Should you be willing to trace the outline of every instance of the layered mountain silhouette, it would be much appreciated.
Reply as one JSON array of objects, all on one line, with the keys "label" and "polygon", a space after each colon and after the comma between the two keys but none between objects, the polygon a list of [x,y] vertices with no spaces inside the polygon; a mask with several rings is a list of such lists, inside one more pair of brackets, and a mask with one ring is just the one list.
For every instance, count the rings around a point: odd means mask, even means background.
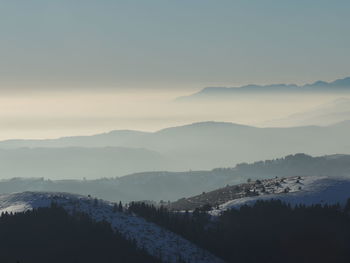
[{"label": "layered mountain silhouette", "polygon": [[237,87],[209,87],[205,88],[198,92],[194,94],[177,98],[177,101],[187,101],[200,99],[223,98],[229,98],[233,96],[248,94],[252,95],[253,94],[261,95],[266,94],[301,93],[346,93],[350,92],[350,76],[345,78],[336,80],[331,82],[319,81],[309,84],[301,85],[301,86],[294,84],[282,84],[260,85],[253,84]]},{"label": "layered mountain silhouette", "polygon": [[204,171],[170,172],[143,172],[115,178],[102,178],[94,180],[50,180],[42,178],[14,178],[0,181],[0,194],[15,192],[33,191],[67,192],[87,195],[91,195],[111,201],[120,201],[125,202],[147,200],[162,201],[174,201],[184,197],[200,194],[201,203],[205,202],[203,192],[211,191],[215,189],[247,182],[248,178],[249,180],[279,177],[302,176],[306,177],[313,176],[323,176],[334,177],[339,176],[350,177],[350,155],[337,155],[314,157],[303,154],[296,154],[273,160],[259,161],[251,164],[243,163],[231,168],[216,168],[212,170]]},{"label": "layered mountain silhouette", "polygon": [[80,179],[84,177],[92,179],[96,178],[120,176],[135,172],[150,171],[165,171],[208,170],[218,167],[232,167],[238,163],[275,158],[301,152],[313,155],[320,155],[341,153],[350,154],[350,142],[348,138],[350,131],[350,120],[329,126],[308,126],[285,128],[259,128],[231,123],[213,122],[196,123],[188,125],[164,129],[156,132],[146,133],[141,133],[133,131],[116,131],[100,135],[81,137],[62,138],[55,140],[16,140],[0,142],[0,170],[1,178],[20,177],[70,178]]}]

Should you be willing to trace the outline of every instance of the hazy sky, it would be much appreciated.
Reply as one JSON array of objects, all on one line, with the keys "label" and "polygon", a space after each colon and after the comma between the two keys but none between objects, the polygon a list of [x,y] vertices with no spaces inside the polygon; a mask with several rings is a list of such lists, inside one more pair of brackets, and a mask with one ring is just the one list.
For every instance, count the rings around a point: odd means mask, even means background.
[{"label": "hazy sky", "polygon": [[61,0],[57,1],[37,0],[0,0],[0,82],[2,90],[18,90],[33,87],[47,89],[105,88],[124,89],[136,88],[191,89],[214,85],[237,85],[251,83],[265,83],[286,82],[303,83],[318,80],[332,80],[350,75],[350,15],[350,1],[332,0],[263,0],[250,1],[218,0],[146,0],[135,1],[101,0]]},{"label": "hazy sky", "polygon": [[189,94],[207,86],[237,86],[245,84],[295,83],[299,84],[321,80],[329,81],[350,75],[350,15],[350,1],[330,0],[240,0],[142,0],[138,1],[98,0],[0,0],[0,139],[17,138],[46,138],[66,135],[89,134],[116,129],[132,129],[151,130],[198,121],[215,120],[254,124],[271,119],[278,118],[325,103],[335,98],[295,98],[288,101],[236,101],[226,105],[220,104],[186,106],[170,103],[175,97]]}]

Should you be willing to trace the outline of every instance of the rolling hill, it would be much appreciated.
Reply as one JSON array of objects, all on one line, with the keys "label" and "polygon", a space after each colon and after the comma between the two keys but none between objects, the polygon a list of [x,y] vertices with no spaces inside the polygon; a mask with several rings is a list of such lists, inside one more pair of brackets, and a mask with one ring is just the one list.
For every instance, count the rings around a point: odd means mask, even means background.
[{"label": "rolling hill", "polygon": [[350,175],[350,155],[338,155],[314,157],[303,154],[296,154],[277,159],[256,162],[251,164],[243,163],[231,168],[217,168],[212,170],[204,171],[170,172],[147,172],[132,174],[123,177],[103,178],[91,180],[55,180],[40,178],[16,178],[0,180],[0,193],[7,193],[29,191],[69,192],[79,194],[96,196],[103,199],[111,201],[119,201],[128,202],[133,201],[152,200],[157,202],[162,201],[175,201],[181,198],[195,196],[204,197],[203,192],[209,192],[219,188],[225,190],[227,185],[232,186],[245,182],[249,179],[254,180],[270,179],[278,176],[279,178],[283,177],[300,176],[304,177],[313,176],[328,176],[333,177]]},{"label": "rolling hill", "polygon": [[[350,197],[350,178],[332,178],[319,176],[321,177],[295,177],[283,178],[281,185],[274,184],[274,189],[282,188],[283,190],[276,191],[267,193],[267,194],[259,192],[254,196],[248,196],[230,200],[220,205],[210,213],[214,215],[231,208],[237,208],[243,205],[252,205],[258,200],[279,200],[293,206],[301,204],[307,206],[315,205],[319,204],[323,205],[327,204],[330,205],[339,204],[343,207]],[[286,192],[285,189],[289,189]]]},{"label": "rolling hill", "polygon": [[344,206],[350,197],[350,177],[310,176],[294,176],[290,177],[278,177],[270,179],[266,179],[250,181],[246,183],[234,185],[228,185],[222,188],[195,196],[180,199],[168,205],[171,210],[192,210],[207,206],[213,207],[209,214],[217,215],[226,210],[233,208],[238,208],[243,205],[251,205],[260,200],[280,200],[288,204],[295,205],[303,204],[309,206],[319,204],[326,204],[333,205],[338,203]]},{"label": "rolling hill", "polygon": [[81,212],[86,214],[94,220],[98,221],[106,221],[111,224],[112,228],[117,230],[127,239],[135,242],[138,247],[143,249],[151,255],[162,259],[162,262],[175,263],[180,258],[186,262],[201,263],[219,263],[223,261],[210,253],[200,248],[189,241],[174,233],[158,226],[138,216],[124,212],[113,210],[113,203],[82,196],[65,193],[26,192],[25,192],[6,195],[0,195],[0,213],[6,212],[10,213],[21,212],[35,208],[43,207],[47,207],[54,203],[62,207],[70,213],[77,212]]},{"label": "rolling hill", "polygon": [[[130,173],[146,171],[165,171],[208,170],[218,167],[232,167],[241,162],[253,162],[257,160],[273,159],[278,157],[302,152],[311,155],[340,154],[350,154],[350,142],[347,137],[350,132],[350,121],[340,123],[325,127],[317,126],[308,126],[284,128],[262,128],[222,122],[205,122],[170,128],[151,133],[127,132],[128,136],[122,135],[118,132],[112,132],[113,136],[108,135],[99,135],[105,138],[102,142],[96,142],[96,136],[84,137],[83,143],[80,137],[73,137],[62,146],[61,142],[65,139],[29,141],[23,140],[9,147],[8,141],[0,142],[0,174],[2,178],[21,177],[72,178],[70,179],[110,177],[120,176]],[[86,147],[85,144],[89,145],[90,139],[96,147]],[[114,147],[104,147],[108,144]],[[31,147],[27,147],[30,142]]]}]

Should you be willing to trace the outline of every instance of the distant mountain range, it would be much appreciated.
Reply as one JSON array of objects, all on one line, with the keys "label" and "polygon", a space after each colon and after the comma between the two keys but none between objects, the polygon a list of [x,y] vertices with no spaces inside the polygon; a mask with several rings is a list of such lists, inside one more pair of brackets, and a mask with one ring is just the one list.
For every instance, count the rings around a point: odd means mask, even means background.
[{"label": "distant mountain range", "polygon": [[270,94],[297,93],[295,94],[302,93],[346,93],[350,92],[350,77],[345,77],[347,78],[340,79],[330,82],[321,81],[317,81],[311,84],[306,84],[301,86],[294,84],[282,84],[260,85],[253,84],[237,87],[209,87],[205,88],[198,92],[194,94],[177,98],[176,101],[187,101],[200,99],[221,98],[229,98],[233,96],[248,94],[258,94],[256,95]]},{"label": "distant mountain range", "polygon": [[[91,195],[111,201],[121,201],[125,202],[147,200],[153,200],[159,202],[160,200],[169,201],[175,201],[181,198],[199,195],[198,202],[185,202],[186,208],[192,208],[199,204],[204,204],[207,199],[202,193],[210,191],[230,185],[236,185],[240,183],[246,182],[249,178],[253,180],[277,177],[301,176],[305,177],[310,176],[327,176],[331,177],[342,176],[346,176],[350,177],[350,155],[336,155],[317,157],[313,157],[303,154],[296,154],[273,160],[261,161],[249,164],[243,163],[231,168],[217,168],[212,170],[204,171],[172,172],[148,172],[132,174],[118,178],[103,178],[95,180],[49,180],[41,178],[14,178],[0,181],[0,194],[16,192],[32,191],[68,192],[86,195]],[[184,205],[184,199],[177,204]],[[226,187],[222,191],[227,192]]]},{"label": "distant mountain range", "polygon": [[164,129],[156,132],[147,133],[131,131],[114,131],[109,133],[93,136],[62,138],[54,140],[14,140],[0,142],[0,174],[2,178],[19,177],[37,177],[69,179],[112,177],[143,171],[165,171],[208,170],[217,167],[231,167],[241,162],[252,162],[258,160],[270,159],[301,152],[313,155],[335,154],[339,153],[350,154],[350,121],[345,121],[340,123],[325,127],[315,126],[309,126],[285,128],[260,128],[229,123],[215,122],[205,122]]}]

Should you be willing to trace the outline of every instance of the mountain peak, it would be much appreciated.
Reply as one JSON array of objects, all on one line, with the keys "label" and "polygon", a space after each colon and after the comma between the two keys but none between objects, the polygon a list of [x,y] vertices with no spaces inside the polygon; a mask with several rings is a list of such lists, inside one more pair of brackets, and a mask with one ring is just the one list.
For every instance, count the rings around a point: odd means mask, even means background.
[{"label": "mountain peak", "polygon": [[253,128],[255,127],[251,126],[240,124],[230,122],[226,122],[208,121],[204,121],[202,122],[197,122],[189,124],[178,126],[166,128],[158,131],[159,132],[163,132],[172,130],[185,129],[190,129],[195,128],[193,129],[200,128],[198,129],[217,128],[227,128],[232,127]]}]

